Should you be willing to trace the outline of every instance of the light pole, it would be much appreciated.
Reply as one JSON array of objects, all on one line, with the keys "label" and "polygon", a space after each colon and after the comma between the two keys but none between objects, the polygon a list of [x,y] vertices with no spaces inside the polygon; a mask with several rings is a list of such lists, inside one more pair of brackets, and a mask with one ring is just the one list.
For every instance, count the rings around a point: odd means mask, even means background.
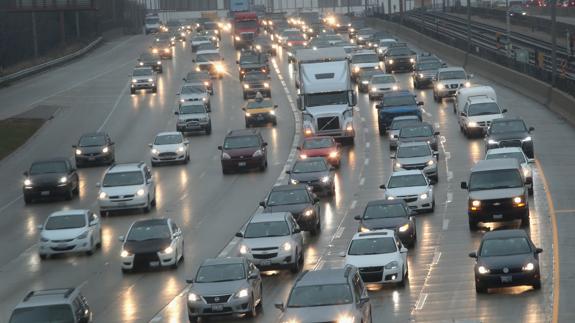
[{"label": "light pole", "polygon": [[556,0],[551,0],[551,21],[552,53],[552,58],[551,56],[552,62],[552,83],[551,81],[552,86],[555,86],[556,80],[556,73],[557,65],[556,58],[557,60],[556,53]]},{"label": "light pole", "polygon": [[506,0],[506,36],[507,40],[506,45],[506,53],[508,57],[511,57],[511,40],[510,33],[511,35],[510,26],[510,19],[509,4],[509,0]]}]

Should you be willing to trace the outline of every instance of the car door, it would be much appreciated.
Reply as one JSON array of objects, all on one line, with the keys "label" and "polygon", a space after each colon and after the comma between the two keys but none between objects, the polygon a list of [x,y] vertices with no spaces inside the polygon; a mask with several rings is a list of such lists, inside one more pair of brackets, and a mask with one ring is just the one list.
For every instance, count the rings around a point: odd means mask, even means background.
[{"label": "car door", "polygon": [[93,240],[97,243],[101,243],[101,236],[100,234],[101,230],[101,225],[99,219],[93,212],[89,211],[88,212],[88,230],[89,230]]},{"label": "car door", "polygon": [[368,300],[368,293],[358,272],[356,272],[353,277],[352,280],[354,299],[356,305],[359,313],[361,313],[362,318],[361,319],[362,321],[369,322],[368,318],[370,314],[370,306],[368,301],[361,301],[367,298]]},{"label": "car door", "polygon": [[152,174],[147,166],[148,165],[144,166],[144,174],[150,195],[152,200],[156,199],[155,198],[155,193],[156,189]]},{"label": "car door", "polygon": [[[303,237],[300,230],[299,226],[293,217],[294,216],[289,216],[289,222],[291,229],[292,235],[291,233],[292,239],[297,243],[300,253],[303,249]],[[297,231],[300,231],[296,233],[293,233],[297,230]]]},{"label": "car door", "polygon": [[[261,299],[262,297],[262,290],[261,285],[262,283],[261,278],[259,275],[259,269],[250,261],[246,259],[247,263],[247,276],[249,280],[249,284],[250,284],[254,293],[254,297],[257,299]],[[251,278],[250,280],[251,275],[254,275],[257,274],[257,278]]]},{"label": "car door", "polygon": [[401,251],[405,248],[402,243],[397,234],[394,234],[394,238],[396,243],[397,248],[397,252],[400,253],[401,258],[403,267],[407,264],[407,252],[403,252]]},{"label": "car door", "polygon": [[175,241],[174,245],[176,246],[177,250],[177,255],[181,255],[183,252],[183,239],[182,234],[180,229],[177,225],[173,220],[170,220],[170,228],[172,232],[172,236]]}]

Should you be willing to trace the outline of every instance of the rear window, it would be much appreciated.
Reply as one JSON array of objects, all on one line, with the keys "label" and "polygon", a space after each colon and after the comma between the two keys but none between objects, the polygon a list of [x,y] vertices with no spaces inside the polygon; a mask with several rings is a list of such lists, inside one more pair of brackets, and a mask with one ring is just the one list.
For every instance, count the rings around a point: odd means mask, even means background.
[{"label": "rear window", "polygon": [[74,317],[70,305],[61,304],[57,305],[43,306],[15,309],[10,319],[9,323],[74,323]]}]

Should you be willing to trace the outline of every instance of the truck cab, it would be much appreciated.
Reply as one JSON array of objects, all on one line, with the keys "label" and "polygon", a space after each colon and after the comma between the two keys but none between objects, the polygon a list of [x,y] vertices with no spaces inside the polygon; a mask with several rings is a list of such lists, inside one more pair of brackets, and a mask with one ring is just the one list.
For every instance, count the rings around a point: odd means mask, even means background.
[{"label": "truck cab", "polygon": [[258,17],[256,12],[235,12],[233,20],[233,34],[234,36],[233,40],[235,49],[246,48],[250,47],[252,45],[253,41],[259,32],[259,28]]}]

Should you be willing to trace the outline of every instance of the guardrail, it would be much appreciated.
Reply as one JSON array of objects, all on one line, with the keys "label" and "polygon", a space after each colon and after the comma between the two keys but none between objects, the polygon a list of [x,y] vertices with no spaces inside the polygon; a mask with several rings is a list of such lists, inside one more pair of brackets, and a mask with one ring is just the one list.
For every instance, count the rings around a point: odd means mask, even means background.
[{"label": "guardrail", "polygon": [[59,58],[19,71],[15,73],[0,77],[0,86],[3,86],[17,80],[40,72],[63,63],[70,61],[81,56],[85,54],[94,48],[102,42],[103,37],[98,37],[98,38],[83,48],[75,52]]}]

